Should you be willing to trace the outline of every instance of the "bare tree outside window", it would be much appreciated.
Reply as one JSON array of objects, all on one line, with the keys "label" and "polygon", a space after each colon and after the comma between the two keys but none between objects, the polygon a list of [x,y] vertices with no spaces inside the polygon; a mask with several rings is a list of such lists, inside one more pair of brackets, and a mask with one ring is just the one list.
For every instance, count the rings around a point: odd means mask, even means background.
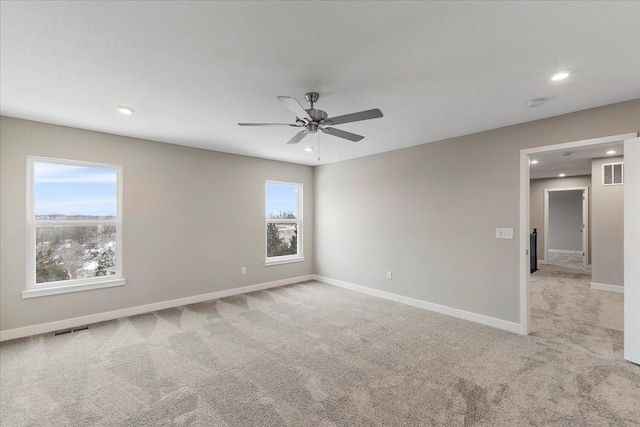
[{"label": "bare tree outside window", "polygon": [[267,261],[278,258],[282,260],[288,259],[297,260],[302,258],[299,245],[302,220],[301,216],[302,196],[302,185],[298,184],[267,182],[266,189],[266,255]]}]

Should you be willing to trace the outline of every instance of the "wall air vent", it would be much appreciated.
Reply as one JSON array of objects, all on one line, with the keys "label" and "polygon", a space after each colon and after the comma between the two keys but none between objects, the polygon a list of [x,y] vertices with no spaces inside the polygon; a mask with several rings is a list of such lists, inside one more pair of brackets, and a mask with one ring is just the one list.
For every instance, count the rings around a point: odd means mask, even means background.
[{"label": "wall air vent", "polygon": [[620,185],[624,183],[624,177],[623,162],[615,163],[603,164],[603,174],[602,172],[603,180],[603,186],[612,185]]}]

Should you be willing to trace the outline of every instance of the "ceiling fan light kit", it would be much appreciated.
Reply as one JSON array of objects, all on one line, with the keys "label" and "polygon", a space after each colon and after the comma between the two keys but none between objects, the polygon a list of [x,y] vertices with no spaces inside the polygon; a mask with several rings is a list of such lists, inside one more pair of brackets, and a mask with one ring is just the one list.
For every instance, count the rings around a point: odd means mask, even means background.
[{"label": "ceiling fan light kit", "polygon": [[308,134],[312,134],[320,131],[327,134],[355,142],[359,141],[365,137],[328,126],[348,123],[384,117],[382,113],[379,109],[374,109],[330,118],[325,111],[314,108],[319,96],[318,92],[309,92],[305,94],[305,98],[310,105],[310,109],[305,109],[295,98],[284,96],[276,97],[288,107],[296,116],[296,122],[293,124],[279,123],[237,123],[241,126],[288,126],[304,128],[290,139],[286,144],[297,144]]}]

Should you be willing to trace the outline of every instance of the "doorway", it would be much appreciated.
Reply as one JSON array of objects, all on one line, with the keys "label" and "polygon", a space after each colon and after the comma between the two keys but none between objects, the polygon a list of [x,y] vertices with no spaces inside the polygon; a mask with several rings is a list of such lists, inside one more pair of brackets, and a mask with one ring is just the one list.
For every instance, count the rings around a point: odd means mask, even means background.
[{"label": "doorway", "polygon": [[521,334],[526,335],[531,333],[529,286],[530,266],[529,246],[530,218],[530,164],[532,155],[562,150],[568,150],[623,141],[625,156],[624,218],[624,358],[634,363],[640,364],[640,202],[640,139],[636,133],[613,136],[520,150],[520,246],[521,250],[520,263],[520,306]]},{"label": "doorway", "polygon": [[544,259],[549,264],[564,265],[568,267],[578,267],[587,268],[589,264],[589,194],[588,187],[575,187],[554,189],[549,188],[544,190]]}]

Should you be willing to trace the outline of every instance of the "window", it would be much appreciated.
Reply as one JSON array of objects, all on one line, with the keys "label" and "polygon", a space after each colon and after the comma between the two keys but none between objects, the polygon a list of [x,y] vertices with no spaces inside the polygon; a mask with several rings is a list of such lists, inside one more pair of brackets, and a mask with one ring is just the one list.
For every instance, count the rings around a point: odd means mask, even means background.
[{"label": "window", "polygon": [[610,185],[620,185],[624,183],[624,179],[623,162],[617,163],[603,164],[603,186]]},{"label": "window", "polygon": [[266,258],[265,265],[279,264],[293,262],[304,261],[302,250],[302,184],[267,181],[265,189],[265,205],[266,223],[265,242]]},{"label": "window", "polygon": [[122,270],[122,170],[121,166],[32,157],[27,158],[27,222],[28,234],[27,289],[22,293],[24,298],[123,285]]}]

